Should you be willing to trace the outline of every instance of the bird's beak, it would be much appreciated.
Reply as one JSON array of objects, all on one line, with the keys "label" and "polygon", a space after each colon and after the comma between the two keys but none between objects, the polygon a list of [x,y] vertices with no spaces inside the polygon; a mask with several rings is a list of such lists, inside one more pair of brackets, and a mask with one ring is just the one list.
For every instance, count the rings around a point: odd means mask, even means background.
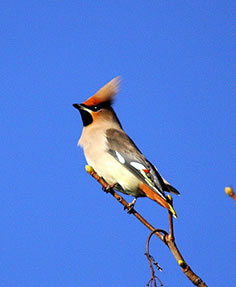
[{"label": "bird's beak", "polygon": [[83,108],[83,106],[79,104],[73,104],[73,107],[79,110],[82,110]]},{"label": "bird's beak", "polygon": [[91,113],[91,110],[87,108],[84,104],[73,104],[73,107],[77,109],[77,111],[78,109],[80,113],[82,113],[86,112]]}]

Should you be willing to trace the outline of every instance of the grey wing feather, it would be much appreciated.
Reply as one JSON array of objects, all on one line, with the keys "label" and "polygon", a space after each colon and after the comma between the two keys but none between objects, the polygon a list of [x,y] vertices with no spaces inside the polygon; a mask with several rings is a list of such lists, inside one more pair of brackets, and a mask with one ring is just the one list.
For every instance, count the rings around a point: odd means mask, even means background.
[{"label": "grey wing feather", "polygon": [[[140,178],[141,181],[145,182],[155,190],[156,190],[165,196],[163,191],[169,191],[168,187],[167,187],[162,178],[155,167],[148,161],[134,143],[128,136],[124,131],[115,129],[108,129],[106,132],[106,136],[108,143],[108,152],[122,164],[133,173]],[[148,170],[148,173],[145,173],[144,170]]]}]

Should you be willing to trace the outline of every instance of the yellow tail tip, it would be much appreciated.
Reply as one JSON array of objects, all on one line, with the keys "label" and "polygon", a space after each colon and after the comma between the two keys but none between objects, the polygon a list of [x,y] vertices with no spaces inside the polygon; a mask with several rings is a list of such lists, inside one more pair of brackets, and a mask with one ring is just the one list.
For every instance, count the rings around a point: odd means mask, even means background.
[{"label": "yellow tail tip", "polygon": [[234,195],[233,194],[233,190],[232,187],[225,187],[225,193],[230,196]]},{"label": "yellow tail tip", "polygon": [[94,171],[93,167],[89,165],[86,165],[85,168],[86,172],[88,172],[90,174]]},{"label": "yellow tail tip", "polygon": [[178,217],[174,209],[171,205],[170,203],[169,206],[169,210],[177,220]]}]

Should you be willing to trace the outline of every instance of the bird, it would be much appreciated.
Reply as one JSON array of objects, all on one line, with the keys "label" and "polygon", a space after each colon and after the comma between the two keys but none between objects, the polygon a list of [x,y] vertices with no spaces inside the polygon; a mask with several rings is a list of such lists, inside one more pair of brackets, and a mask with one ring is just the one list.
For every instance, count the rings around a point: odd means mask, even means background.
[{"label": "bird", "polygon": [[179,195],[180,193],[166,180],[162,177],[155,166],[146,158],[133,141],[125,132],[112,106],[116,94],[118,93],[120,84],[120,77],[115,77],[89,98],[80,104],[73,104],[73,107],[79,110],[83,124],[83,128],[81,136],[77,144],[83,148],[86,160],[89,166],[91,166],[100,177],[105,180],[109,188],[111,187],[119,192],[135,197],[129,206],[133,208],[137,198],[142,197],[147,197],[153,200],[169,211],[176,219],[177,215],[173,207],[171,195],[164,193],[169,192]]}]

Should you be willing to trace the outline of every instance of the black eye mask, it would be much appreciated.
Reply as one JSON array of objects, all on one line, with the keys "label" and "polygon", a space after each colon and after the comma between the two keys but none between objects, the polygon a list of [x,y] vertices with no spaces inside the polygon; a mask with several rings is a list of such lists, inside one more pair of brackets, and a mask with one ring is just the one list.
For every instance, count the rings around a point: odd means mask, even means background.
[{"label": "black eye mask", "polygon": [[107,101],[102,103],[101,103],[97,105],[90,106],[84,105],[86,104],[81,104],[81,106],[83,106],[90,110],[94,111],[95,112],[96,112],[102,109],[110,108],[112,103],[111,101]]}]

